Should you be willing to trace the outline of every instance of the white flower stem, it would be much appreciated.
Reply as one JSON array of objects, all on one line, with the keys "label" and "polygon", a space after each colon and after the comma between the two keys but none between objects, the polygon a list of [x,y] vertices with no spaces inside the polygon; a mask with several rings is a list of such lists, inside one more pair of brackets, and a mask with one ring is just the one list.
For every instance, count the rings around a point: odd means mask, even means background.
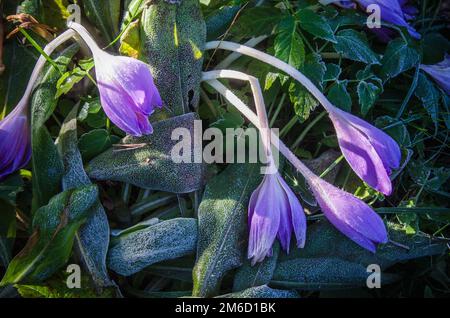
[{"label": "white flower stem", "polygon": [[[24,94],[17,106],[19,110],[20,109],[24,110],[28,104],[29,99],[33,90],[35,84],[41,72],[44,67],[46,62],[46,58],[41,55],[36,63]],[[74,30],[67,30],[52,41],[44,47],[44,51],[49,57],[55,49],[62,44],[71,38],[76,34]]]},{"label": "white flower stem", "polygon": [[[216,65],[214,69],[218,70],[220,69],[224,69],[228,67],[241,56],[242,56],[242,54],[235,52],[233,52],[217,65]],[[248,47],[253,47],[257,45],[266,39],[269,36],[263,35],[261,36],[252,38],[243,44]]]},{"label": "white flower stem", "polygon": [[102,51],[98,45],[88,31],[82,25],[75,22],[69,22],[68,27],[76,31],[89,48],[93,54]]},{"label": "white flower stem", "polygon": [[241,54],[249,56],[269,64],[291,76],[293,78],[302,84],[323,106],[329,112],[335,108],[325,96],[306,76],[288,64],[268,54],[247,46],[227,41],[213,41],[206,43],[205,50],[222,49],[240,53]]},{"label": "white flower stem", "polygon": [[[223,96],[232,104],[252,123],[260,130],[265,130],[261,124],[261,118],[256,115],[249,107],[230,90],[217,80],[217,78],[235,78],[243,80],[248,80],[248,75],[243,73],[230,71],[221,71],[225,73],[222,73],[215,71],[203,73],[203,79],[219,93]],[[270,131],[270,141],[299,172],[310,182],[317,177],[311,170],[302,163],[280,139],[275,133],[267,129],[266,131]],[[256,85],[260,85],[256,80]],[[260,104],[255,102],[257,105]]]}]

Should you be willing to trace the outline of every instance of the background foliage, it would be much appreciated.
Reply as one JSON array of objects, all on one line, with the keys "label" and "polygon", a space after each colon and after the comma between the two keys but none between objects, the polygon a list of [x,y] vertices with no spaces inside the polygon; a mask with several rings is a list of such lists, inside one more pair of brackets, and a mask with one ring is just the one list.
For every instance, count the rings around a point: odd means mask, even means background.
[{"label": "background foliage", "polygon": [[[73,1],[81,5],[84,24],[110,52],[139,58],[149,63],[168,107],[153,117],[155,134],[138,141],[126,136],[108,121],[100,105],[97,89],[91,80],[93,62],[78,45],[70,45],[51,57],[59,68],[48,65],[33,96],[31,107],[33,159],[29,166],[0,183],[0,272],[3,277],[0,296],[49,297],[170,297],[186,296],[263,297],[353,297],[436,297],[448,295],[449,180],[449,98],[432,80],[419,70],[419,64],[435,64],[449,51],[448,28],[449,7],[442,1],[411,1],[420,9],[412,25],[423,35],[420,41],[413,40],[403,28],[389,43],[383,43],[366,26],[365,12],[320,5],[315,1],[183,0],[179,7],[159,0],[147,7],[146,0],[110,0],[105,8],[99,0],[68,1],[10,0],[1,2],[3,17],[20,12],[27,13],[59,32],[64,31],[68,5]],[[372,205],[385,218],[392,242],[384,246],[374,255],[360,248],[330,226],[318,209],[302,178],[286,164],[283,173],[303,202],[309,216],[306,249],[294,249],[288,256],[276,246],[272,257],[254,267],[246,260],[247,232],[246,212],[249,196],[259,182],[259,167],[248,164],[173,166],[158,156],[171,149],[165,141],[173,125],[191,128],[194,117],[201,117],[204,127],[245,128],[249,125],[238,112],[206,85],[200,85],[200,71],[217,67],[240,70],[258,77],[263,87],[271,125],[281,129],[281,137],[292,150],[319,174]],[[403,169],[395,173],[395,192],[388,198],[370,188],[354,175],[340,155],[334,130],[318,103],[302,86],[263,63],[244,57],[227,62],[228,52],[218,51],[203,52],[204,36],[209,40],[224,39],[242,43],[250,40],[259,49],[274,55],[302,71],[321,89],[336,106],[359,116],[385,130],[400,144],[403,152]],[[20,33],[4,41],[3,62],[6,67],[0,78],[0,118],[12,110],[21,96],[39,53]],[[66,264],[83,264],[82,290],[66,288]],[[365,287],[367,264],[381,265],[383,289],[370,290]],[[226,82],[249,105],[252,100],[249,87],[233,81]],[[114,155],[114,147],[144,142],[148,146]],[[42,48],[47,41],[36,27],[25,30]],[[173,46],[173,33],[165,23],[177,26],[179,45]],[[18,25],[4,22],[6,34]]]}]

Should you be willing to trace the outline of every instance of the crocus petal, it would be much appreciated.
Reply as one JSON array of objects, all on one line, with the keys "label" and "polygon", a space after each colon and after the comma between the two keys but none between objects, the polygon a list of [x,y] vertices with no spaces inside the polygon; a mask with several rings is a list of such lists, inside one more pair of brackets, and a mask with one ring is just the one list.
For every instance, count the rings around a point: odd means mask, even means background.
[{"label": "crocus petal", "polygon": [[162,108],[162,101],[160,95],[155,85],[148,65],[138,60],[132,58],[120,56],[113,56],[98,49],[93,51],[96,68],[96,74],[102,105],[108,117],[120,128],[129,134],[135,136],[150,134],[153,130],[147,117],[154,112],[155,108]]},{"label": "crocus petal", "polygon": [[6,176],[25,166],[29,162],[31,155],[28,124],[26,115],[14,111],[0,122],[0,180]]},{"label": "crocus petal", "polygon": [[373,211],[366,203],[350,194],[337,188],[317,177],[315,177],[310,183],[313,192],[324,214],[331,223],[346,236],[361,246],[375,253],[376,244],[388,242],[387,232],[384,224],[380,216]]},{"label": "crocus petal", "polygon": [[[421,36],[406,20],[405,14],[401,5],[398,0],[355,0],[365,11],[369,5],[375,4],[379,6],[382,20],[392,24],[406,28],[411,36],[416,39],[420,39]],[[409,6],[407,10],[407,14],[411,13],[411,9]]]},{"label": "crocus petal", "polygon": [[299,201],[295,195],[287,184],[281,176],[279,176],[279,181],[285,192],[289,202],[291,216],[290,214],[290,218],[292,223],[292,227],[294,231],[296,238],[298,248],[303,248],[305,244],[306,238],[306,230],[307,226],[306,221],[306,217],[303,209]]},{"label": "crocus petal", "polygon": [[376,150],[369,141],[366,135],[340,118],[329,115],[332,119],[337,135],[339,145],[346,159],[357,175],[372,187],[385,194],[388,195],[392,192],[392,187],[388,172],[385,168],[384,164]]},{"label": "crocus petal", "polygon": [[340,117],[345,119],[345,121],[365,134],[368,138],[370,142],[377,152],[383,162],[383,163],[389,174],[391,169],[397,169],[400,167],[401,157],[401,151],[399,146],[397,142],[385,132],[363,120],[358,117],[351,114],[343,111],[335,107],[334,112],[340,115]]},{"label": "crocus petal", "polygon": [[300,203],[292,191],[280,175],[276,174],[265,175],[263,181],[253,193],[249,202],[249,213],[248,211],[250,233],[249,238],[248,257],[252,259],[252,264],[262,261],[266,256],[270,256],[272,252],[272,246],[277,235],[283,249],[289,253],[292,232],[294,231],[297,239],[297,246],[302,247],[304,246],[306,230],[306,218]]},{"label": "crocus petal", "polygon": [[446,55],[443,61],[439,63],[432,65],[421,65],[421,69],[431,76],[445,92],[446,94],[450,95],[450,55]]},{"label": "crocus petal", "polygon": [[252,263],[260,262],[267,256],[271,249],[278,232],[280,221],[280,209],[277,200],[273,200],[274,196],[276,198],[283,194],[279,191],[274,193],[278,187],[273,184],[277,182],[273,175],[265,175],[262,186],[259,191],[254,210],[251,214],[251,218],[249,238],[248,258],[252,258]]}]

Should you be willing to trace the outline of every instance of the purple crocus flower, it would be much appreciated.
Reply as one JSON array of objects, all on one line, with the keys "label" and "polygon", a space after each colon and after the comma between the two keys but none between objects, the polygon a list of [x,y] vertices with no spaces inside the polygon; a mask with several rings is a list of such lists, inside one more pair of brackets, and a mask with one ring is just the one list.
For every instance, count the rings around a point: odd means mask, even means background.
[{"label": "purple crocus flower", "polygon": [[444,60],[436,64],[432,65],[421,65],[421,69],[433,78],[446,93],[446,94],[450,95],[450,55],[446,55]]},{"label": "purple crocus flower", "polygon": [[162,100],[158,91],[155,85],[150,71],[148,65],[138,60],[128,57],[111,55],[101,50],[93,50],[96,73],[101,102],[105,112],[112,122],[128,134],[135,136],[151,134],[153,130],[148,118],[154,111],[156,107],[162,108]]},{"label": "purple crocus flower", "polygon": [[356,243],[374,253],[376,250],[377,244],[388,243],[388,237],[386,229],[382,219],[377,213],[373,211],[371,207],[361,200],[350,194],[337,188],[316,176],[309,179],[309,183],[317,201],[327,219],[340,231]]},{"label": "purple crocus flower", "polygon": [[272,255],[272,246],[277,235],[283,249],[288,252],[290,244],[292,231],[295,234],[298,248],[304,247],[306,235],[306,218],[302,207],[299,201],[278,172],[274,174],[266,174],[262,182],[252,195],[249,204],[249,226],[250,230],[248,252],[248,258],[252,260],[252,264],[262,261],[265,257]]},{"label": "purple crocus flower", "polygon": [[6,117],[0,121],[0,181],[8,175],[25,166],[29,161],[31,156],[30,135],[26,110],[26,103],[21,103]]},{"label": "purple crocus flower", "polygon": [[389,176],[393,169],[398,169],[400,165],[401,153],[399,146],[391,137],[379,129],[373,126],[361,119],[334,107],[328,111],[336,131],[339,145],[346,159],[357,175],[372,187],[386,195],[390,195],[392,191],[392,184]]},{"label": "purple crocus flower", "polygon": [[[368,6],[374,4],[379,6],[382,20],[391,24],[406,28],[411,36],[416,39],[420,39],[421,35],[406,21],[414,18],[417,13],[417,8],[408,4],[409,0],[357,0],[351,1],[348,0],[344,1],[333,1],[334,4],[346,8],[353,8],[356,3],[366,12]],[[379,29],[371,29],[382,41],[387,42],[393,37],[394,33],[393,31],[383,27]]]}]

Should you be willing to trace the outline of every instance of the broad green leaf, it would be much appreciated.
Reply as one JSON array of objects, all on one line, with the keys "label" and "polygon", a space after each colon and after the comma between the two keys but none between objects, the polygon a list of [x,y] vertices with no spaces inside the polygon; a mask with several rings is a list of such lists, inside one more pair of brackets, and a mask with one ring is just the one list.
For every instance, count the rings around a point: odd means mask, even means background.
[{"label": "broad green leaf", "polygon": [[[121,140],[117,147],[111,148],[92,160],[85,169],[90,177],[99,180],[109,180],[120,181],[149,189],[178,193],[185,193],[197,190],[203,185],[204,173],[204,164],[193,162],[202,152],[201,144],[192,142],[196,136],[194,130],[194,121],[198,117],[193,112],[184,115],[153,123],[154,133],[148,136],[138,137],[128,136]],[[185,145],[183,154],[187,154],[188,163],[174,163],[172,156],[172,150],[178,155],[177,149],[180,144]],[[172,140],[172,132],[178,128],[183,134],[179,140]]]},{"label": "broad green leaf", "polygon": [[348,112],[350,112],[351,111],[352,101],[350,94],[349,94],[347,89],[348,81],[346,80],[341,81],[337,80],[331,87],[327,95],[328,99],[336,106]]},{"label": "broad green leaf", "polygon": [[415,95],[420,99],[421,103],[436,125],[437,125],[438,121],[439,112],[440,96],[440,92],[430,80],[424,75],[420,73],[417,86],[415,91]]},{"label": "broad green leaf", "polygon": [[[95,285],[100,288],[112,286],[115,284],[109,278],[106,267],[106,257],[108,249],[110,233],[108,220],[105,212],[98,198],[91,208],[90,208],[86,222],[77,231],[75,235],[75,244],[77,253],[82,263],[90,275]],[[92,184],[84,170],[81,155],[77,147],[77,120],[76,118],[78,107],[74,107],[67,117],[61,128],[58,143],[58,149],[64,165],[64,174],[62,180],[63,186],[63,190],[68,190]]]},{"label": "broad green leaf", "polygon": [[100,30],[102,35],[108,42],[112,42],[113,39],[118,35],[119,31],[119,27],[121,7],[121,0],[109,0],[107,4],[102,0],[83,0],[83,5],[84,11],[89,20]]},{"label": "broad green leaf", "polygon": [[379,95],[382,91],[382,89],[378,86],[370,82],[367,82],[363,80],[358,83],[357,90],[361,112],[365,116],[374,105]]},{"label": "broad green leaf", "polygon": [[373,52],[369,45],[366,37],[364,33],[361,33],[351,29],[344,29],[346,30],[339,31],[336,36],[337,42],[334,47],[337,52],[342,54],[345,58],[356,61],[362,62],[368,64],[380,64],[379,58],[377,54]]},{"label": "broad green leaf", "polygon": [[62,163],[52,138],[44,124],[51,115],[56,107],[58,101],[55,97],[56,91],[56,83],[60,76],[60,72],[63,72],[71,60],[78,50],[79,46],[75,44],[70,46],[60,53],[55,62],[60,66],[59,70],[48,64],[44,70],[32,97],[31,102],[31,140],[32,148],[33,186],[33,210],[47,204],[51,197],[59,193],[61,179],[63,171]]},{"label": "broad green leaf", "polygon": [[379,247],[377,253],[374,254],[362,248],[339,232],[329,223],[324,220],[309,227],[305,249],[293,249],[289,255],[281,254],[270,286],[289,288],[296,288],[310,290],[343,288],[365,286],[368,275],[367,266],[371,264],[376,264],[380,266],[383,273],[382,283],[386,284],[399,277],[383,272],[396,263],[423,257],[444,253],[446,249],[446,242],[442,240],[432,240],[425,236],[407,236],[396,224],[388,223],[390,239],[408,247],[408,249],[389,243]]},{"label": "broad green leaf", "polygon": [[3,52],[3,62],[5,66],[5,70],[0,77],[0,118],[2,118],[11,111],[17,104],[23,95],[35,63],[37,58],[35,52],[31,49],[19,44],[18,41],[11,40],[4,43]]},{"label": "broad green leaf", "polygon": [[325,18],[311,10],[307,9],[301,9],[295,14],[299,22],[300,27],[315,36],[329,41],[335,43],[337,42],[333,31]]},{"label": "broad green leaf", "polygon": [[395,77],[400,74],[412,68],[417,65],[420,61],[420,53],[416,48],[409,44],[405,42],[402,38],[392,40],[387,47],[384,55],[381,61],[382,66],[380,72],[380,73],[384,80]]},{"label": "broad green leaf", "polygon": [[163,221],[145,228],[124,234],[115,239],[113,246],[109,249],[107,263],[109,268],[120,275],[127,276],[134,274],[155,263],[180,257],[194,253],[197,242],[197,223],[195,219],[183,218],[170,219],[172,220]]},{"label": "broad green leaf", "polygon": [[194,284],[193,295],[202,297],[211,296],[218,293],[221,280],[226,273],[242,264],[246,250],[246,242],[247,206],[251,195],[258,185],[261,179],[260,166],[256,164],[232,164],[221,173],[212,179],[207,185],[198,211],[199,233],[197,252],[197,261],[193,271]]},{"label": "broad green leaf", "polygon": [[165,116],[176,116],[195,110],[199,102],[199,94],[206,34],[206,28],[198,0],[185,0],[181,2],[172,4],[165,1],[152,2],[144,9],[141,26],[141,41],[145,43],[142,49],[140,58],[148,62],[167,111]]},{"label": "broad green leaf", "polygon": [[278,255],[280,251],[280,246],[277,241],[274,245],[272,253],[273,255],[256,264],[252,266],[250,261],[246,260],[242,266],[238,270],[234,278],[233,287],[233,292],[238,292],[249,288],[256,287],[269,284],[272,278],[276,265],[278,259]]},{"label": "broad green leaf", "polygon": [[230,27],[233,20],[240,9],[240,6],[234,5],[236,6],[224,6],[215,11],[210,15],[205,17],[206,20],[207,38],[208,41],[212,41],[217,39],[226,32],[229,27]]},{"label": "broad green leaf", "polygon": [[276,8],[267,6],[262,6],[258,7],[255,7],[244,10],[241,14],[235,25],[232,28],[231,32],[237,36],[244,38],[247,37],[252,37],[264,35],[270,35],[278,22],[285,18],[280,10]]},{"label": "broad green leaf", "polygon": [[284,19],[277,29],[278,33],[274,41],[275,56],[280,59],[284,61],[294,67],[298,69],[304,62],[305,58],[305,50],[303,41],[296,29],[296,21],[291,17]]},{"label": "broad green leaf", "polygon": [[98,191],[96,186],[93,185],[63,192],[57,195],[51,199],[48,205],[42,207],[36,211],[33,218],[32,227],[33,231],[26,245],[13,259],[10,263],[5,275],[0,283],[0,286],[19,283],[36,283],[48,278],[65,264],[70,256],[76,231],[85,221],[91,208],[97,199]]},{"label": "broad green leaf", "polygon": [[298,298],[299,296],[297,292],[293,291],[274,289],[271,288],[266,285],[254,287],[238,292],[223,295],[216,297],[219,298],[275,298]]}]

